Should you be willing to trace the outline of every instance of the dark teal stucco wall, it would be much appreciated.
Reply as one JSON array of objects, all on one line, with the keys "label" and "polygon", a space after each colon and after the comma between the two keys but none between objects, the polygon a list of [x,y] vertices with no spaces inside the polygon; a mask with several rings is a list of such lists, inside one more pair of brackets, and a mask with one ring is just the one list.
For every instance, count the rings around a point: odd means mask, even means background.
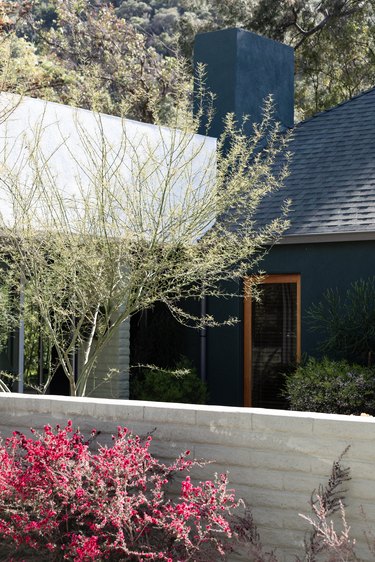
[{"label": "dark teal stucco wall", "polygon": [[[320,300],[324,291],[329,288],[337,287],[343,291],[354,281],[361,278],[367,278],[375,275],[375,241],[365,242],[319,243],[311,244],[277,245],[272,248],[261,264],[262,270],[269,274],[301,274],[302,349],[302,353],[319,356],[317,348],[318,335],[309,331],[306,319],[306,312],[312,303]],[[235,316],[239,319],[239,323],[231,327],[212,328],[207,331],[207,377],[210,393],[210,403],[243,406],[243,299],[208,299],[208,312],[220,318]],[[199,345],[199,334],[195,334],[189,343],[194,347]],[[242,286],[233,287],[239,295],[242,294]]]}]

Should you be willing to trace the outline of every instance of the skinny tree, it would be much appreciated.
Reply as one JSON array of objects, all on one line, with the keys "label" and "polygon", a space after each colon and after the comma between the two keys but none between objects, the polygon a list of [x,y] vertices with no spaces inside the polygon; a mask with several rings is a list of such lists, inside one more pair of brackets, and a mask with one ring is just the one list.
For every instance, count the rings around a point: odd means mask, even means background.
[{"label": "skinny tree", "polygon": [[[262,258],[265,246],[279,237],[286,226],[285,209],[280,209],[280,218],[257,230],[253,215],[264,197],[281,186],[287,172],[286,162],[281,166],[274,166],[275,160],[285,148],[286,140],[272,120],[272,103],[266,103],[263,123],[254,127],[254,136],[248,139],[231,114],[227,116],[223,132],[214,151],[214,140],[196,134],[203,112],[202,108],[195,117],[176,115],[176,121],[185,123],[184,129],[153,127],[153,140],[132,131],[133,123],[119,119],[121,134],[114,143],[102,115],[93,116],[89,127],[77,116],[74,121],[75,133],[79,139],[80,150],[66,137],[61,123],[59,146],[47,151],[49,128],[47,108],[29,136],[20,137],[10,146],[12,124],[10,120],[1,153],[0,198],[3,204],[0,228],[2,232],[1,259],[6,266],[3,270],[3,282],[12,290],[22,282],[28,307],[34,311],[34,322],[57,352],[58,360],[50,369],[46,389],[59,365],[69,381],[71,395],[85,395],[98,358],[122,322],[157,302],[163,302],[179,321],[197,326],[217,324],[213,317],[194,318],[182,305],[185,299],[226,294],[222,281],[239,279]],[[62,187],[60,177],[63,168],[55,169],[54,163],[61,153],[72,169],[69,186]],[[79,377],[75,378],[73,356],[78,350],[81,356]],[[262,149],[266,135],[267,149]]]}]

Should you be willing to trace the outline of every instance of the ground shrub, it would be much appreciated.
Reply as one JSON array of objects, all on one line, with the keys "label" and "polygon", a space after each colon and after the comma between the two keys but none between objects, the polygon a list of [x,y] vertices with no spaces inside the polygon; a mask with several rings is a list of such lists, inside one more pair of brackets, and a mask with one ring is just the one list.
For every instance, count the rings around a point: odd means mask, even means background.
[{"label": "ground shrub", "polygon": [[176,364],[174,369],[145,369],[140,374],[135,375],[131,383],[131,399],[156,401],[200,404],[205,404],[207,399],[207,385],[201,381],[196,371],[188,360],[183,358]]},{"label": "ground shrub", "polygon": [[285,394],[289,401],[291,410],[309,411],[342,414],[358,414],[365,413],[375,415],[375,369],[356,365],[352,365],[345,361],[334,361],[324,357],[321,361],[311,358],[304,364],[299,366],[293,373],[286,375]]},{"label": "ground shrub", "polygon": [[[232,491],[227,489],[227,476],[223,474],[213,480],[193,484],[187,472],[195,462],[188,459],[188,451],[170,465],[159,462],[149,451],[151,436],[144,440],[131,434],[124,428],[120,427],[111,447],[100,446],[93,452],[79,430],[73,431],[72,423],[68,422],[67,427],[54,430],[47,425],[41,434],[34,432],[34,439],[17,432],[0,445],[0,560],[97,561],[141,561],[155,560],[169,562],[199,561],[206,562],[220,560],[229,549],[235,534],[231,522],[232,513],[239,505]],[[169,495],[169,485],[177,472],[182,478],[179,497]]]},{"label": "ground shrub", "polygon": [[312,305],[308,311],[308,318],[311,329],[319,334],[321,352],[331,357],[370,366],[374,364],[375,342],[375,276],[367,279],[361,279],[351,284],[345,292],[337,288],[327,290],[322,296],[322,300]]}]

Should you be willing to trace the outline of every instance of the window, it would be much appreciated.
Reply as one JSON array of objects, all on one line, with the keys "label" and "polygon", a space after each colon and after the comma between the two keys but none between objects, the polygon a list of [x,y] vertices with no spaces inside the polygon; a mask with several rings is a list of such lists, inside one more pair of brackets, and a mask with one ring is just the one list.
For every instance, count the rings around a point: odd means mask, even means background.
[{"label": "window", "polygon": [[252,277],[245,278],[244,327],[244,406],[275,408],[282,408],[286,406],[285,400],[280,394],[283,383],[282,374],[294,367],[300,359],[301,351],[301,333],[300,310],[301,292],[300,275],[270,275],[263,277],[260,286],[260,300],[255,300],[251,294]]}]

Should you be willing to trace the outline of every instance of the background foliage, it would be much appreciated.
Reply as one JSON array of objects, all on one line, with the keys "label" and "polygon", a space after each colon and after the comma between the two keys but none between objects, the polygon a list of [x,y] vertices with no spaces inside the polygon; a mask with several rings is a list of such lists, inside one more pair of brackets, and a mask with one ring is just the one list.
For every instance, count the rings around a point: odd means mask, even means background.
[{"label": "background foliage", "polygon": [[24,88],[35,95],[112,113],[121,113],[145,121],[167,120],[177,100],[177,93],[182,85],[191,92],[191,60],[194,36],[199,32],[238,26],[294,46],[296,58],[296,112],[299,119],[336,104],[375,84],[375,0],[239,0],[147,0],[18,0],[0,2],[3,17],[0,26],[6,44],[11,43],[16,72],[22,80],[11,79],[13,89]]}]

